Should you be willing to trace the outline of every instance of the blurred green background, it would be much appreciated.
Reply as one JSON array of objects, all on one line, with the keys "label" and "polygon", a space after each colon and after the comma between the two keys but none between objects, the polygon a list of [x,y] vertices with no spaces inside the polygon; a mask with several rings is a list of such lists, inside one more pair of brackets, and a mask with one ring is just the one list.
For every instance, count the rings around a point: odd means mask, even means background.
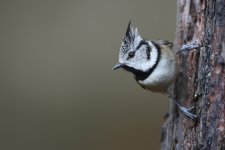
[{"label": "blurred green background", "polygon": [[147,39],[165,39],[173,41],[175,37],[176,1],[154,0],[149,1],[145,0],[133,1],[123,0],[119,1],[99,0],[42,0],[37,1],[31,0],[0,0],[0,7],[0,63],[1,72],[0,77],[0,150],[142,150],[159,149],[160,143],[160,128],[163,123],[163,117],[168,109],[168,97],[143,90],[138,86],[132,76],[124,71],[111,71],[112,66],[118,61],[118,52],[130,18],[134,26],[138,27],[140,34]]}]

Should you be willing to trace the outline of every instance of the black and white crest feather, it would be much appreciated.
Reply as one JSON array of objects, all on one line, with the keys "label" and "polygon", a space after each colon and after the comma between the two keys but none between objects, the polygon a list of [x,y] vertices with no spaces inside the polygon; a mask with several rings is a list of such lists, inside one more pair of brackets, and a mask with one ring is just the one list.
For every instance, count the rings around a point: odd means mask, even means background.
[{"label": "black and white crest feather", "polygon": [[128,25],[126,33],[125,38],[124,40],[130,43],[132,43],[134,41],[134,37],[135,38],[133,33],[132,33],[131,20]]},{"label": "black and white crest feather", "polygon": [[124,53],[125,53],[129,50],[127,49],[133,48],[130,46],[134,45],[135,41],[135,39],[139,38],[140,36],[137,30],[137,28],[134,29],[131,25],[131,21],[130,21],[127,28],[125,36],[123,40],[123,42],[121,46],[123,54]]}]

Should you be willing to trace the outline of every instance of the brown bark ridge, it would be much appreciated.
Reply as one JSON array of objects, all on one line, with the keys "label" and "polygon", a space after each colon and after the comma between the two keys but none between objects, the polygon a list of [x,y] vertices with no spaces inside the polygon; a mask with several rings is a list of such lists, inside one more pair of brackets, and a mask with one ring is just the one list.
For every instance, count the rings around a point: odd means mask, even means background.
[{"label": "brown bark ridge", "polygon": [[183,115],[176,107],[167,119],[165,124],[162,128],[162,133],[161,150],[225,150],[225,73],[224,69],[225,51],[225,0],[178,0],[177,5],[177,28],[175,44],[175,50],[178,51],[182,45],[191,42],[196,42],[201,45],[199,48],[185,52],[179,53],[177,56],[179,69],[178,76],[174,84],[174,92],[173,94],[179,103],[186,107],[190,107],[194,106],[194,113],[199,117],[195,119],[191,119]]}]

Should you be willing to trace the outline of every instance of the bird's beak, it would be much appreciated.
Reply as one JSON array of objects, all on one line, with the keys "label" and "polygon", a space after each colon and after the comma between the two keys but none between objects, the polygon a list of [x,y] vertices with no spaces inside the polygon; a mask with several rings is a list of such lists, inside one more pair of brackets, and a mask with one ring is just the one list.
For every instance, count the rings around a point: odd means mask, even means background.
[{"label": "bird's beak", "polygon": [[112,69],[113,70],[115,70],[123,67],[125,65],[123,64],[119,63],[115,65]]}]

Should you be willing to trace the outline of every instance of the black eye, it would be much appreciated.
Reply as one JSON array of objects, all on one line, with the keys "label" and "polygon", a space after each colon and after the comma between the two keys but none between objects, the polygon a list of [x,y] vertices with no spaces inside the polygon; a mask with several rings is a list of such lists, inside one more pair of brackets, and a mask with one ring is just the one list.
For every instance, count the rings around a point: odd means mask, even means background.
[{"label": "black eye", "polygon": [[128,54],[129,58],[133,58],[135,54],[135,51],[133,51]]}]

